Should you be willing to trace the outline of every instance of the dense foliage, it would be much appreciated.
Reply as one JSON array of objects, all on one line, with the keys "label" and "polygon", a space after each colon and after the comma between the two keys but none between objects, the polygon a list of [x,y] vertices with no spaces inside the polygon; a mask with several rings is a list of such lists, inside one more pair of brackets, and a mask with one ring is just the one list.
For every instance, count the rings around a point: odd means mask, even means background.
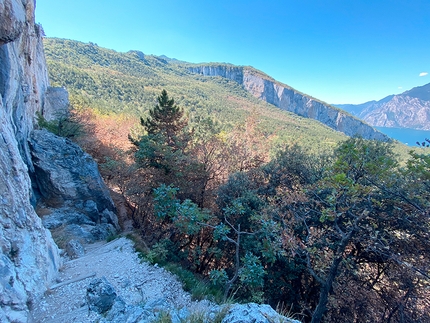
[{"label": "dense foliage", "polygon": [[[152,118],[141,122],[148,134],[141,137],[135,156],[142,174],[151,174],[151,184],[142,196],[144,201],[134,200],[136,209],[145,209],[136,218],[149,241],[163,260],[178,262],[197,273],[210,278],[213,283],[224,290],[224,299],[230,296],[249,301],[268,302],[274,306],[281,304],[301,314],[303,322],[360,322],[364,321],[387,322],[428,322],[430,238],[429,212],[430,208],[429,184],[430,174],[429,155],[412,153],[407,164],[399,164],[391,144],[354,138],[341,142],[331,153],[319,154],[308,153],[297,145],[287,145],[269,162],[260,147],[260,161],[243,167],[227,156],[240,156],[232,137],[214,146],[220,151],[231,150],[216,169],[224,168],[224,178],[218,180],[213,193],[205,196],[203,200],[195,193],[196,177],[214,176],[208,167],[204,173],[204,159],[197,147],[200,141],[192,131],[174,143],[179,147],[186,147],[179,159],[192,167],[191,173],[177,167],[177,159],[162,159],[177,170],[173,172],[159,172],[158,164],[140,163],[141,154],[146,152],[148,143],[145,139],[153,127],[159,128]],[[160,105],[164,97],[167,101],[167,93],[163,92],[159,99],[159,105],[149,114],[167,117]],[[241,149],[251,149],[255,143],[249,140],[241,142]],[[169,156],[170,151],[159,149],[162,158]],[[173,132],[185,129],[185,123],[179,128],[172,127]],[[176,109],[177,121],[181,120],[181,112]],[[253,160],[248,154],[242,161]],[[168,140],[158,144],[168,146]],[[244,128],[253,123],[249,119]]]}]

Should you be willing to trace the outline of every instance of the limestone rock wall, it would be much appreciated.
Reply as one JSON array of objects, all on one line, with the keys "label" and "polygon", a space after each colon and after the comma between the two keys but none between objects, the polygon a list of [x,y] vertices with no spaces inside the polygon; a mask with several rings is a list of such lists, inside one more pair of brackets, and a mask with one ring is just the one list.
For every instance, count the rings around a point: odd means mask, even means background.
[{"label": "limestone rock wall", "polygon": [[244,83],[243,82],[243,69],[244,68],[230,65],[200,65],[202,66],[189,67],[189,71],[196,74],[201,74],[205,76],[219,76],[233,80],[240,84]]},{"label": "limestone rock wall", "polygon": [[35,24],[34,13],[35,2],[31,0],[0,0],[0,282],[0,322],[27,322],[28,309],[35,298],[46,290],[47,285],[54,277],[60,265],[60,259],[57,247],[53,241],[50,232],[43,227],[30,202],[32,193],[30,179],[28,174],[32,169],[31,158],[28,142],[29,135],[34,128],[36,111],[41,111],[44,99],[44,94],[48,86],[48,79],[39,26]]},{"label": "limestone rock wall", "polygon": [[55,87],[48,87],[45,93],[45,97],[43,107],[41,113],[45,119],[45,120],[49,121],[56,120],[60,120],[66,118],[70,116],[69,106],[70,106],[69,98],[67,90],[65,88]]},{"label": "limestone rock wall", "polygon": [[31,159],[27,143],[28,134],[33,130],[35,121],[35,112],[42,110],[45,93],[49,83],[41,35],[41,27],[35,24],[34,13],[35,2],[31,0],[0,0],[1,29],[0,42],[0,66],[0,92],[3,102],[3,107],[9,119],[18,142],[21,153],[27,165],[31,165]]},{"label": "limestone rock wall", "polygon": [[207,76],[221,76],[236,81],[255,97],[265,101],[287,111],[292,112],[301,116],[317,120],[328,126],[349,136],[358,135],[366,139],[373,139],[385,141],[389,138],[367,124],[329,105],[314,99],[286,86],[282,85],[274,80],[251,68],[233,66],[221,64],[222,65],[205,65],[189,67],[190,72]]}]

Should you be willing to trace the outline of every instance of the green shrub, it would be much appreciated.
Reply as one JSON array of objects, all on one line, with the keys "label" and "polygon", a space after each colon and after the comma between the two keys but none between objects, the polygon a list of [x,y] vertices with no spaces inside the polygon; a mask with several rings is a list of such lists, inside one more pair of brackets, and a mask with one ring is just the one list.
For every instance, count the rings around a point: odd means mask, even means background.
[{"label": "green shrub", "polygon": [[215,302],[220,303],[223,297],[223,293],[222,289],[215,286],[209,282],[200,278],[194,274],[190,271],[183,268],[179,265],[174,263],[169,263],[164,266],[164,268],[177,276],[182,283],[184,290],[190,293],[193,299],[199,300],[208,299]]},{"label": "green shrub", "polygon": [[55,135],[67,138],[75,138],[81,136],[83,133],[83,126],[79,122],[72,117],[68,116],[62,116],[55,120],[48,121],[40,112],[36,112],[36,115],[39,128],[44,129],[55,134]]}]

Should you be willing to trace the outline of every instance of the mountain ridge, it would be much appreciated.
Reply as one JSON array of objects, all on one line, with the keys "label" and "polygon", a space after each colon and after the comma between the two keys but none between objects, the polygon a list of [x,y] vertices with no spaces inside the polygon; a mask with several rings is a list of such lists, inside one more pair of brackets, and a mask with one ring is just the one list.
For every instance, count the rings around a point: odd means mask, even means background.
[{"label": "mountain ridge", "polygon": [[418,86],[413,88],[410,90],[404,92],[400,95],[416,98],[417,98],[424,101],[430,101],[430,83],[429,83],[422,86]]},{"label": "mountain ridge", "polygon": [[384,135],[350,114],[344,111],[298,91],[287,85],[277,81],[264,73],[252,67],[212,63],[210,64],[196,64],[187,68],[190,72],[207,76],[219,76],[230,79],[236,82],[255,97],[279,108],[282,110],[288,111],[303,117],[310,118],[319,121],[333,129],[344,133],[349,136],[360,136],[366,139],[375,139],[385,141],[389,139]]},{"label": "mountain ridge", "polygon": [[350,104],[336,104],[337,107],[345,110],[375,127],[406,128],[421,130],[430,130],[430,83],[425,85],[416,87],[397,95],[390,95],[378,101],[369,101],[358,105]]},{"label": "mountain ridge", "polygon": [[[140,51],[131,51],[120,53],[99,47],[93,43],[87,44],[66,39],[46,38],[45,48],[51,81],[58,86],[67,87],[72,95],[84,95],[88,99],[88,92],[93,91],[89,98],[103,101],[99,105],[104,107],[113,106],[116,110],[120,105],[141,114],[150,108],[161,90],[165,88],[176,98],[178,104],[187,108],[195,114],[220,118],[230,123],[243,120],[244,116],[257,106],[260,114],[266,115],[271,108],[263,104],[268,104],[279,111],[286,111],[310,120],[314,119],[335,130],[351,136],[358,135],[368,139],[389,140],[386,136],[347,113],[281,83],[253,67],[232,65],[227,63],[216,63],[198,64],[186,63],[163,56],[147,55]],[[269,122],[278,122],[278,126],[268,128],[285,127],[279,124],[279,116]],[[308,123],[308,131],[319,126]],[[206,76],[218,76],[221,78],[210,78]],[[100,75],[102,68],[106,70]],[[108,103],[106,96],[111,98]],[[117,93],[113,98],[111,93]]]}]

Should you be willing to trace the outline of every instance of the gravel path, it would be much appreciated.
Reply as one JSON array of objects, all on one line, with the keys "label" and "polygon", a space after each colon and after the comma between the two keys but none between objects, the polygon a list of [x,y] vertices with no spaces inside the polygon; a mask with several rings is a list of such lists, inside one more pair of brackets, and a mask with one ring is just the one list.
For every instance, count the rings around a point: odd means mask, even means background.
[{"label": "gravel path", "polygon": [[58,322],[66,323],[71,322],[96,322],[101,316],[93,311],[89,311],[85,298],[87,288],[92,279],[104,276],[114,287],[116,292],[127,304],[136,305],[160,299],[165,299],[177,308],[190,307],[193,303],[189,294],[183,291],[181,284],[175,276],[163,269],[140,261],[131,241],[125,238],[120,238],[108,243],[101,242],[86,246],[86,255],[80,258],[65,262],[60,271],[58,279],[38,302],[33,306],[32,315],[34,322],[47,322],[51,323]]}]

